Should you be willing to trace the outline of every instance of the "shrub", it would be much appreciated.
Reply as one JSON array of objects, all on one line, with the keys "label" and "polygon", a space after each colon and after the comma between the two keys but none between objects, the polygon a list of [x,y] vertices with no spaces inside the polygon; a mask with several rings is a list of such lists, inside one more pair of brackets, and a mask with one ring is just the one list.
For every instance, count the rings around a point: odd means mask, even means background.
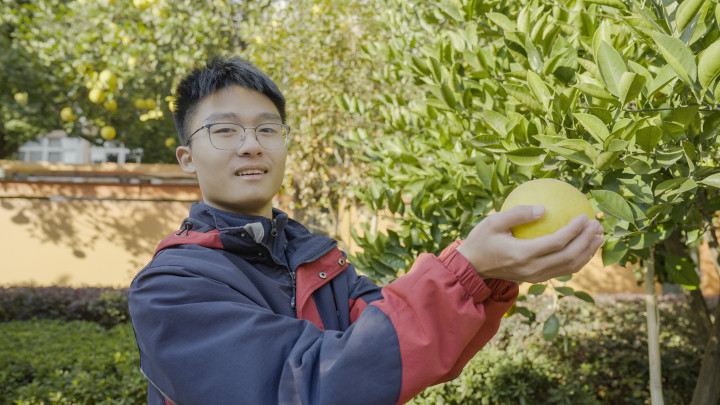
[{"label": "shrub", "polygon": [[146,400],[146,382],[140,371],[137,350],[131,327],[127,322],[107,330],[96,323],[82,321],[35,320],[0,323],[0,404],[12,404],[25,405],[49,403],[59,404],[140,404]]},{"label": "shrub", "polygon": [[43,319],[82,320],[95,322],[107,328],[129,321],[129,314],[127,304],[127,289],[97,288],[43,287],[28,287],[12,287],[6,288],[0,287],[0,321]]},{"label": "shrub", "polygon": [[[542,336],[542,328],[518,314],[504,319],[498,333],[484,349],[472,360],[458,378],[444,384],[429,388],[412,400],[415,404],[647,404],[649,399],[647,345],[644,296],[597,296],[595,306],[573,298],[563,299],[561,334],[552,342],[546,342]],[[679,404],[690,403],[693,388],[699,371],[703,348],[695,347],[696,332],[687,315],[688,308],[682,296],[660,297],[662,370],[664,398],[667,403]],[[539,323],[549,315],[552,304],[550,297],[531,297],[525,302],[517,303],[536,311]]]}]

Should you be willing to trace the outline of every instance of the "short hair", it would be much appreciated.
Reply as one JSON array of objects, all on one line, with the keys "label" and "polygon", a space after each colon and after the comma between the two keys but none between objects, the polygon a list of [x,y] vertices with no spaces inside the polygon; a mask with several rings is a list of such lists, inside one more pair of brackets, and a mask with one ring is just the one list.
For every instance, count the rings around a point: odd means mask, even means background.
[{"label": "short hair", "polygon": [[268,97],[278,109],[283,124],[286,120],[285,99],[278,87],[269,77],[248,61],[236,56],[229,57],[213,57],[203,66],[195,69],[180,81],[175,91],[173,119],[181,144],[185,146],[187,134],[189,122],[201,100],[210,95],[222,89],[235,85],[258,92]]}]

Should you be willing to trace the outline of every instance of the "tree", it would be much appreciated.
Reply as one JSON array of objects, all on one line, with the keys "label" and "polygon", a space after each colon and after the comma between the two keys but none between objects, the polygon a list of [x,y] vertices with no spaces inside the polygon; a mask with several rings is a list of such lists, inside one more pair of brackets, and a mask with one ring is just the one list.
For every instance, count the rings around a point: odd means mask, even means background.
[{"label": "tree", "polygon": [[[364,251],[356,256],[360,269],[382,281],[390,281],[419,251],[436,251],[455,238],[467,234],[472,225],[493,209],[498,210],[504,198],[516,185],[535,177],[559,177],[589,194],[607,233],[603,254],[605,264],[635,262],[637,275],[647,281],[651,362],[659,359],[654,282],[682,284],[700,328],[706,329],[705,356],[692,403],[716,403],[719,397],[718,313],[713,322],[699,288],[696,251],[703,238],[717,245],[716,219],[720,201],[717,136],[720,132],[720,91],[717,78],[720,73],[720,33],[714,2],[693,1],[641,4],[633,0],[490,2],[450,0],[435,3],[390,1],[382,19],[389,25],[407,24],[413,31],[368,49],[368,57],[387,68],[376,72],[372,79],[382,82],[398,80],[413,86],[414,98],[404,93],[391,98],[378,98],[370,111],[384,118],[387,136],[371,140],[357,132],[347,142],[363,150],[373,181],[367,190],[356,190],[368,206],[397,213],[398,230],[380,236],[366,230],[357,239]],[[653,404],[662,403],[659,373],[653,371],[649,389]],[[557,333],[557,322],[550,318],[544,323],[548,338]],[[578,294],[553,281],[558,297]],[[530,291],[541,292],[544,286],[533,286]]]},{"label": "tree", "polygon": [[[3,127],[0,131],[0,158],[8,158],[26,141],[55,129],[64,129],[72,136],[83,137],[97,146],[107,141],[99,136],[101,127],[112,126],[116,133],[116,140],[132,150],[141,149],[143,162],[173,162],[176,139],[169,102],[177,80],[197,64],[218,53],[237,53],[247,45],[238,34],[238,21],[244,21],[253,13],[267,7],[270,1],[211,1],[201,7],[189,0],[179,1],[136,0],[132,2],[109,0],[96,1],[76,0],[72,1],[44,0],[33,1],[11,0],[0,5],[0,50],[7,59],[0,74]],[[27,94],[27,102],[16,102],[15,94]],[[112,138],[111,131],[106,133],[106,138]],[[60,115],[65,108],[64,119]]]},{"label": "tree", "polygon": [[348,116],[340,106],[352,99],[356,108],[363,109],[372,94],[393,89],[366,79],[377,66],[373,61],[360,58],[362,45],[382,40],[390,33],[378,29],[374,16],[380,1],[374,0],[313,0],[302,2],[289,2],[283,6],[266,8],[263,13],[243,27],[243,36],[250,39],[245,55],[278,82],[287,99],[289,122],[292,126],[289,161],[289,172],[292,176],[284,187],[292,194],[296,218],[306,223],[315,231],[337,237],[339,233],[339,220],[341,213],[356,201],[350,190],[351,185],[362,188],[368,184],[362,170],[363,165],[352,158],[356,151],[335,142],[346,138],[351,131],[371,132],[376,125],[360,116]]}]

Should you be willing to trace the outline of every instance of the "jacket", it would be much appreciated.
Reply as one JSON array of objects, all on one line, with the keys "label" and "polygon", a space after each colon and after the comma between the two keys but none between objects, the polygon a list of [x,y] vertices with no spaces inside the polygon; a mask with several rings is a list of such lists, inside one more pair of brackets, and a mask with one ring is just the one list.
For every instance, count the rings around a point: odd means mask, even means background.
[{"label": "jacket", "polygon": [[482,280],[469,262],[456,249],[457,241],[438,256],[421,253],[408,273],[382,288],[357,273],[333,239],[315,235],[277,209],[272,217],[241,216],[231,225],[204,203],[195,203],[181,229],[160,243],[150,263],[133,278],[128,297],[131,319],[140,354],[141,370],[148,380],[148,400],[150,404],[390,404],[407,402],[426,387],[453,379],[497,331],[501,318],[519,294],[516,283],[495,279]]}]

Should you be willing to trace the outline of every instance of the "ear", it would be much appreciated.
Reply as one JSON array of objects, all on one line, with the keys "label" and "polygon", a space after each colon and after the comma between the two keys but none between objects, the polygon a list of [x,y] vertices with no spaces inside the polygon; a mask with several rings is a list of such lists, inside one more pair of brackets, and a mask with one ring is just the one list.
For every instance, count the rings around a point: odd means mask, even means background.
[{"label": "ear", "polygon": [[176,157],[183,171],[187,173],[195,173],[196,170],[192,158],[192,150],[187,146],[180,146],[176,148]]}]

